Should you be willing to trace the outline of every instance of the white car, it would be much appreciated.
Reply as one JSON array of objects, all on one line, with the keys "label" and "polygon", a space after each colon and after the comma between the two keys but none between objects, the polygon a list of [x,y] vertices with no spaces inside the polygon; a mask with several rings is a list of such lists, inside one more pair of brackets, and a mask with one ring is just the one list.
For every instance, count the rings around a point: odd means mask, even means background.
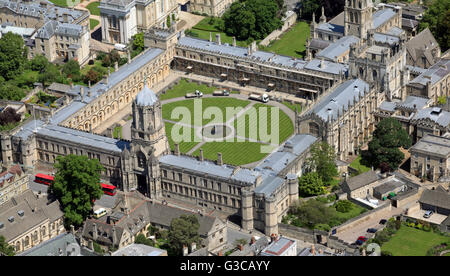
[{"label": "white car", "polygon": [[426,218],[430,218],[433,214],[434,212],[429,210],[427,211],[426,211],[423,217]]}]

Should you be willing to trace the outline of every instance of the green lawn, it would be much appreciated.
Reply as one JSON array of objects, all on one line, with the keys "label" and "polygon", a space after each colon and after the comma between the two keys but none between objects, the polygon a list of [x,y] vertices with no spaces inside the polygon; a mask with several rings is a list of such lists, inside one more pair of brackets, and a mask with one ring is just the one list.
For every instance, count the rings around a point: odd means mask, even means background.
[{"label": "green lawn", "polygon": [[[198,23],[188,32],[186,34],[193,37],[202,39],[209,40],[211,34],[213,41],[215,41],[215,35],[220,33],[221,39],[221,43],[227,43],[231,45],[233,41],[232,36],[229,36],[219,30],[217,26],[217,22],[223,19],[215,18],[215,24],[210,24],[210,17],[206,17]],[[245,41],[236,41],[237,46],[247,47],[248,43]]]},{"label": "green lawn", "polygon": [[68,2],[70,5],[71,1],[72,0],[51,0],[49,1],[58,6],[67,7],[68,7]]},{"label": "green lawn", "polygon": [[120,126],[118,126],[114,128],[113,133],[113,138],[118,139],[122,139],[122,127]]},{"label": "green lawn", "polygon": [[285,101],[283,101],[282,104],[283,104],[289,108],[294,111],[296,111],[296,108],[300,114],[301,110],[301,105],[299,103],[295,103],[295,104]]},{"label": "green lawn", "polygon": [[401,227],[394,235],[390,240],[382,245],[382,251],[387,251],[391,252],[395,256],[425,256],[428,250],[434,246],[439,244],[443,242],[450,242],[450,237],[445,237],[433,232],[428,232],[410,227],[402,225]]},{"label": "green lawn", "polygon": [[[263,108],[269,107],[271,109],[267,109],[267,121],[266,125],[267,129],[267,133],[272,134],[272,125],[271,120],[273,107],[261,103],[257,103],[253,106],[256,110],[256,120],[250,120],[251,118],[252,110],[249,110],[234,122],[234,126],[238,134],[238,135],[242,136],[239,130],[242,124],[245,124],[245,137],[254,139],[255,135],[249,135],[249,132],[252,128],[257,130],[257,140],[267,142],[269,142],[261,137],[259,129],[265,125],[261,122],[263,121],[260,113]],[[279,109],[278,129],[279,137],[279,143],[285,141],[288,137],[292,135],[294,131],[294,126],[289,116]],[[245,115],[245,122],[243,119]]]},{"label": "green lawn", "polygon": [[291,56],[299,58],[303,58],[305,53],[306,48],[305,44],[307,39],[310,35],[310,27],[307,23],[303,22],[299,22],[295,25],[278,40],[272,42],[269,46],[265,47],[260,46],[260,49],[266,51],[274,52],[281,55]]},{"label": "green lawn", "polygon": [[90,30],[93,30],[100,22],[98,20],[94,19],[89,18],[91,19],[89,19],[90,23]]},{"label": "green lawn", "polygon": [[350,168],[351,167],[357,170],[358,170],[359,174],[366,172],[372,169],[365,166],[360,163],[361,159],[361,156],[359,156],[350,164]]},{"label": "green lawn", "polygon": [[346,221],[350,220],[350,219],[358,216],[363,213],[367,211],[368,209],[365,208],[351,202],[352,209],[348,212],[345,213],[337,212],[337,218],[343,223]]},{"label": "green lawn", "polygon": [[201,91],[204,95],[208,94],[212,94],[212,93],[219,88],[217,88],[213,86],[209,87],[205,84],[198,84],[193,82],[189,82],[185,79],[181,79],[175,86],[168,90],[167,90],[165,94],[159,94],[160,100],[165,100],[173,98],[182,97],[184,97],[187,93],[191,93],[196,91],[197,90]]},{"label": "green lawn", "polygon": [[[203,150],[204,158],[211,160],[217,160],[217,153],[220,152],[222,153],[222,158],[224,163],[234,165],[241,165],[259,161],[269,154],[267,153],[261,153],[261,143],[251,142],[246,141],[244,142],[236,142],[232,143],[228,142],[210,142],[206,143],[201,147]],[[199,155],[199,150],[197,150],[193,153],[194,157]]]},{"label": "green lawn", "polygon": [[[215,120],[220,120],[220,122],[224,122],[232,118],[232,114],[230,112],[226,112],[227,107],[241,107],[243,108],[251,102],[245,100],[241,100],[233,98],[221,97],[217,98],[206,98],[200,99],[203,111],[210,107],[216,107],[220,109],[223,116],[222,120],[218,118],[206,119],[202,119],[201,125],[205,125]],[[194,118],[195,114],[194,107],[194,99],[190,99],[186,100],[180,101],[164,104],[162,110],[162,115],[164,119],[180,122],[179,121],[183,120],[187,120],[182,117],[179,119],[172,119],[173,110],[178,107],[187,107],[190,111],[191,121],[191,125],[200,126],[200,123],[195,122]],[[202,112],[201,116],[207,116]],[[228,116],[229,118],[225,118]]]},{"label": "green lawn", "polygon": [[[194,142],[194,138],[195,132],[194,128],[191,128],[191,142],[180,142],[179,145],[179,149],[181,153],[186,153],[198,144],[200,142]],[[171,133],[174,124],[166,122],[165,123],[165,130],[169,141],[169,145],[172,151],[175,148]]]},{"label": "green lawn", "polygon": [[90,12],[93,16],[94,15],[100,16],[100,12],[99,7],[100,2],[93,2],[91,3],[87,6],[86,7]]}]

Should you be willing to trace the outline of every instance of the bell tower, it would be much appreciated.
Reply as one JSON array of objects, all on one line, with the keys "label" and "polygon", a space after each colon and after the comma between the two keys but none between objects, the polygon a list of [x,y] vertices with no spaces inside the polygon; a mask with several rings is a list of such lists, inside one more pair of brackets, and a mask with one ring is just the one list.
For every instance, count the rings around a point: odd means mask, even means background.
[{"label": "bell tower", "polygon": [[365,40],[367,36],[368,31],[373,28],[373,20],[372,16],[373,10],[373,4],[372,0],[346,0],[345,4],[344,21],[345,28],[344,33],[346,35],[353,35],[362,39]]},{"label": "bell tower", "polygon": [[161,179],[159,165],[159,157],[170,152],[170,150],[167,137],[165,133],[165,126],[162,117],[162,106],[157,96],[148,86],[147,80],[145,79],[143,88],[138,94],[132,104],[133,122],[131,126],[131,146],[130,151],[123,154],[124,164],[125,168],[123,168],[124,176],[124,183],[128,181],[128,185],[124,185],[125,190],[132,190],[136,189],[145,195],[151,198],[157,198],[161,196]]}]

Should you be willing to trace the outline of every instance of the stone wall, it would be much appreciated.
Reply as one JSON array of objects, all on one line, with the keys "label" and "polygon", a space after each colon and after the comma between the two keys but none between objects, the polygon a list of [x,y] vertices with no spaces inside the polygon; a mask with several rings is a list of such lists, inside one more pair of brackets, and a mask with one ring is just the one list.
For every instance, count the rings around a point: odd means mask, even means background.
[{"label": "stone wall", "polygon": [[276,29],[260,42],[259,44],[263,46],[268,46],[272,41],[277,39],[285,32],[291,27],[294,25],[297,19],[297,13],[290,11],[287,12],[287,16],[283,21],[284,23],[281,29]]}]

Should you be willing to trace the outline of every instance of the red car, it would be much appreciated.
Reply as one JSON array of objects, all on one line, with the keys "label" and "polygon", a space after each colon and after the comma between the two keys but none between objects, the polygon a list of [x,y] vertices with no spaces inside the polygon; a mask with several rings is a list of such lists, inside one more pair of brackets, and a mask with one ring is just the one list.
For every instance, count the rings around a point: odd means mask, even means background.
[{"label": "red car", "polygon": [[363,236],[361,236],[359,237],[358,238],[356,242],[357,245],[361,245],[369,239]]}]

